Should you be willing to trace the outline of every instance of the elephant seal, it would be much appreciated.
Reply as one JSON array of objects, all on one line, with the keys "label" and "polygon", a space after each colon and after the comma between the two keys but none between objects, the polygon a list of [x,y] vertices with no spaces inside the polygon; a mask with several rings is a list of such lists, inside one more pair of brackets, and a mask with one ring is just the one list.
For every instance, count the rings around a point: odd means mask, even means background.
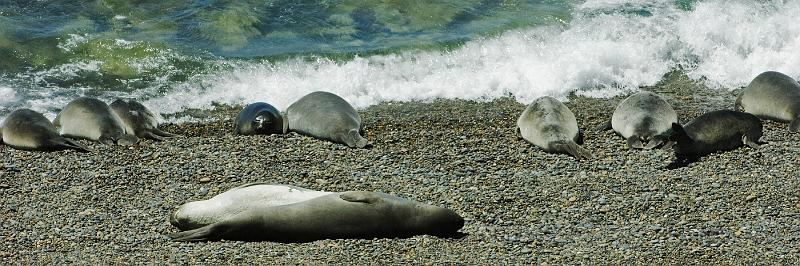
[{"label": "elephant seal", "polygon": [[800,132],[800,84],[794,79],[782,73],[773,71],[768,71],[760,74],[752,80],[750,84],[745,88],[737,99],[735,105],[736,110],[753,114],[760,118],[772,120],[780,122],[789,122],[789,132]]},{"label": "elephant seal", "polygon": [[346,101],[337,95],[328,92],[318,91],[304,96],[289,106],[286,111],[284,117],[284,127],[291,131],[317,138],[345,144],[352,148],[362,148],[367,147],[369,143],[361,134],[363,130],[363,125],[360,116],[352,106]]},{"label": "elephant seal", "polygon": [[316,191],[293,186],[283,185],[275,185],[263,183],[252,183],[237,187],[206,200],[190,202],[182,205],[170,218],[170,223],[181,230],[189,230],[198,228],[219,222],[228,217],[231,217],[246,210],[253,209],[260,206],[266,207],[284,205],[303,201],[318,197],[334,193],[332,192]]},{"label": "elephant seal", "polygon": [[517,132],[520,137],[548,152],[561,153],[566,153],[571,155],[578,159],[590,159],[592,156],[589,151],[579,146],[578,142],[582,142],[582,135],[577,125],[576,118],[569,108],[553,97],[546,96],[537,99],[528,106],[519,117],[517,123]]},{"label": "elephant seal", "polygon": [[652,149],[668,141],[669,136],[669,132],[673,123],[677,123],[677,114],[670,104],[655,93],[645,91],[641,91],[631,95],[619,103],[614,111],[610,121],[598,128],[606,130],[612,129],[627,140],[627,144],[630,149]]},{"label": "elephant seal", "polygon": [[88,97],[80,97],[67,104],[54,121],[54,125],[60,129],[61,135],[72,138],[82,138],[100,142],[109,145],[117,144],[122,145],[132,145],[138,142],[138,137],[126,133],[125,128],[119,116],[105,103],[97,99]]},{"label": "elephant seal", "polygon": [[132,99],[117,99],[109,106],[120,119],[124,127],[127,134],[132,134],[140,138],[148,138],[159,141],[164,140],[164,137],[173,137],[173,134],[158,129],[158,119],[156,115],[152,113],[149,109],[140,103]]},{"label": "elephant seal", "polygon": [[262,102],[257,102],[245,106],[238,114],[235,121],[234,133],[241,135],[274,134],[285,134],[283,126],[284,122],[281,113],[276,108],[269,104]]},{"label": "elephant seal", "polygon": [[248,209],[218,222],[196,229],[174,233],[169,236],[175,241],[204,241],[221,239],[247,241],[306,242],[324,239],[343,239],[356,238],[367,239],[383,237],[407,237],[420,234],[439,236],[455,236],[464,223],[464,219],[451,210],[405,199],[382,193],[359,191],[350,191],[339,193],[333,193],[290,204],[274,206],[259,206]]},{"label": "elephant seal", "polygon": [[745,145],[755,148],[760,146],[759,140],[762,136],[763,128],[761,120],[752,114],[728,110],[720,110],[707,113],[700,116],[683,126],[676,123],[672,124],[673,133],[669,139],[676,143],[673,147],[677,160],[673,165],[683,165],[695,161],[700,157],[715,152],[732,150]]},{"label": "elephant seal", "polygon": [[19,109],[11,113],[0,125],[0,140],[5,144],[17,149],[26,150],[33,150],[50,151],[68,149],[72,149],[87,153],[89,149],[79,143],[59,135],[51,122],[41,114],[35,111],[28,109]]}]

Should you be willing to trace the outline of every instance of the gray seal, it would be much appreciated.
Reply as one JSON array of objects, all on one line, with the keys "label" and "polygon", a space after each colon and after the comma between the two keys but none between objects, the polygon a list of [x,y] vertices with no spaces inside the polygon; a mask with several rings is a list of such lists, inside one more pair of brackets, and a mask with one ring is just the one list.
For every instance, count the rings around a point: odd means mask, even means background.
[{"label": "gray seal", "polygon": [[65,138],[58,133],[52,123],[40,113],[29,109],[19,109],[11,113],[0,125],[0,140],[5,144],[14,148],[24,150],[50,151],[68,149],[72,149],[84,152],[89,152],[88,148],[75,141]]},{"label": "gray seal", "polygon": [[361,148],[367,147],[369,143],[361,134],[363,130],[363,126],[361,118],[354,108],[347,101],[336,95],[328,92],[318,91],[304,96],[289,106],[286,111],[284,117],[284,127],[291,131],[317,138],[345,144],[350,147]]},{"label": "gray seal", "polygon": [[612,129],[627,140],[628,147],[632,149],[652,149],[668,141],[671,127],[673,123],[677,123],[677,114],[670,104],[658,95],[654,93],[645,91],[641,91],[631,95],[619,103],[613,113],[610,121],[598,128],[606,130]]},{"label": "gray seal", "polygon": [[159,141],[163,141],[165,137],[173,137],[173,134],[158,129],[158,119],[156,115],[152,113],[149,109],[140,103],[132,99],[117,99],[109,106],[120,119],[124,127],[127,134],[132,134],[140,138],[147,138]]},{"label": "gray seal", "polygon": [[122,145],[132,145],[138,142],[138,138],[132,132],[127,134],[123,123],[117,114],[105,103],[95,98],[85,97],[81,97],[68,103],[58,115],[54,121],[54,125],[60,130],[61,135],[72,138],[78,138],[96,141],[109,145],[117,144]]},{"label": "gray seal", "polygon": [[736,110],[753,114],[760,118],[782,122],[789,122],[789,132],[800,132],[800,84],[794,79],[782,73],[773,71],[768,71],[760,74],[752,80],[750,84],[745,88],[737,99],[735,105]]},{"label": "gray seal", "polygon": [[256,102],[245,106],[238,114],[235,121],[234,132],[236,134],[242,135],[273,134],[285,134],[283,126],[284,124],[282,115],[277,109],[268,103],[260,102]]},{"label": "gray seal", "polygon": [[582,135],[578,127],[574,114],[570,111],[568,107],[553,97],[546,96],[537,99],[528,106],[519,117],[517,123],[517,132],[520,137],[548,152],[569,154],[578,159],[590,159],[592,156],[589,151],[579,146],[582,141]]},{"label": "gray seal", "polygon": [[728,110],[720,110],[707,113],[700,116],[683,126],[676,123],[672,124],[673,133],[669,139],[676,143],[673,147],[677,158],[676,163],[682,165],[695,161],[700,157],[715,152],[732,150],[745,145],[755,148],[761,147],[759,141],[763,133],[763,128],[761,120],[752,114]]},{"label": "gray seal", "polygon": [[221,221],[195,229],[176,233],[169,235],[175,241],[196,241],[221,240],[295,242],[306,242],[324,239],[345,239],[358,238],[362,239],[402,237],[424,234],[439,236],[455,236],[464,223],[464,219],[451,210],[405,199],[382,193],[359,191],[349,191],[340,193],[333,193],[294,203],[275,206],[258,206],[247,209]]}]

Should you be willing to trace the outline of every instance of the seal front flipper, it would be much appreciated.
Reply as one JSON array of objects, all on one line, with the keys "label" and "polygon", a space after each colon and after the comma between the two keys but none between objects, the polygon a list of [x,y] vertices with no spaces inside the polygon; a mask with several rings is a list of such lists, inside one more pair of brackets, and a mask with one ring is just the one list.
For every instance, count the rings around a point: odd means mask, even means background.
[{"label": "seal front flipper", "polygon": [[796,117],[790,122],[789,128],[789,131],[793,133],[800,132],[800,116]]},{"label": "seal front flipper", "polygon": [[346,201],[351,202],[359,202],[371,204],[379,201],[381,199],[374,194],[374,193],[362,191],[347,191],[349,192],[344,192],[339,195],[340,198]]}]

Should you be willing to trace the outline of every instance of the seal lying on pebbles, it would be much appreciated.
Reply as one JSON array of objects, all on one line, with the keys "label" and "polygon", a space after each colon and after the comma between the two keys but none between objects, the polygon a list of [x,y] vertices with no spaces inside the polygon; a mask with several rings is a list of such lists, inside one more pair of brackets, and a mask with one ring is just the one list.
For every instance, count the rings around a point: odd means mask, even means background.
[{"label": "seal lying on pebbles", "polygon": [[50,121],[41,114],[35,111],[28,109],[20,109],[11,113],[0,125],[0,140],[5,144],[17,149],[28,150],[42,150],[46,151],[53,150],[74,149],[83,152],[88,152],[89,150],[81,144],[69,139],[65,138],[57,133],[56,129]]},{"label": "seal lying on pebbles", "polygon": [[361,135],[363,128],[362,120],[354,108],[347,101],[336,95],[328,92],[318,91],[304,96],[292,104],[288,107],[284,116],[284,128],[306,135],[317,138],[345,144],[350,147],[363,148],[368,146],[368,141]]},{"label": "seal lying on pebbles", "polygon": [[737,99],[735,106],[736,110],[750,113],[755,115],[760,118],[783,122],[789,122],[789,132],[800,132],[800,84],[794,79],[784,74],[773,71],[769,71],[760,74],[745,88]]},{"label": "seal lying on pebbles", "polygon": [[283,126],[284,125],[283,118],[280,112],[271,105],[263,102],[256,102],[246,106],[239,112],[235,121],[234,133],[241,135],[272,134],[280,134],[285,133]]},{"label": "seal lying on pebbles", "polygon": [[652,149],[662,144],[668,140],[672,123],[677,123],[677,114],[671,106],[666,101],[656,94],[651,92],[643,91],[631,95],[619,103],[614,112],[610,121],[598,128],[604,130],[612,129],[627,140],[628,147],[632,149]]},{"label": "seal lying on pebbles", "polygon": [[317,197],[331,194],[334,192],[315,191],[293,186],[283,185],[274,185],[263,183],[252,183],[237,187],[217,195],[207,200],[190,202],[183,205],[170,217],[170,223],[181,230],[190,230],[216,223],[247,210],[261,206],[266,207],[290,204],[308,200]]},{"label": "seal lying on pebbles", "polygon": [[111,108],[121,120],[125,128],[126,133],[130,134],[132,133],[140,138],[148,138],[160,141],[165,137],[173,137],[173,134],[163,131],[157,128],[158,124],[158,118],[149,109],[137,101],[130,99],[116,99],[110,106]]},{"label": "seal lying on pebbles", "polygon": [[577,125],[576,119],[573,113],[562,103],[556,99],[548,96],[537,99],[526,108],[517,120],[517,132],[524,139],[548,152],[552,152],[567,153],[579,159],[588,159],[592,158],[591,153],[577,144],[582,141],[582,135]]},{"label": "seal lying on pebbles", "polygon": [[55,128],[60,128],[60,133],[66,137],[87,139],[97,141],[109,145],[117,144],[122,145],[132,145],[138,142],[138,137],[126,133],[125,128],[119,116],[105,103],[97,99],[88,97],[82,97],[72,101],[59,113],[54,121]]},{"label": "seal lying on pebbles", "polygon": [[253,206],[220,221],[203,227],[170,235],[173,240],[178,241],[232,240],[251,241],[303,242],[325,239],[359,238],[368,239],[379,237],[407,237],[420,234],[440,236],[454,236],[464,223],[464,219],[451,210],[380,193],[360,191],[350,191],[338,193],[332,193],[293,203],[274,206]]},{"label": "seal lying on pebbles", "polygon": [[754,148],[759,148],[759,140],[762,136],[762,121],[752,114],[742,112],[727,110],[720,110],[707,113],[700,116],[683,126],[676,123],[672,125],[673,133],[669,139],[675,142],[674,149],[677,159],[673,166],[685,164],[696,160],[700,157],[718,151],[723,151],[732,150],[744,145]]}]

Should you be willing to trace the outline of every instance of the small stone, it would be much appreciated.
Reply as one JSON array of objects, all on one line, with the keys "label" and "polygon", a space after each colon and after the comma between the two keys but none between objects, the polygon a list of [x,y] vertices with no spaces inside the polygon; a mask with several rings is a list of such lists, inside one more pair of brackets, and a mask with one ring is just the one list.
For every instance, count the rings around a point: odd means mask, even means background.
[{"label": "small stone", "polygon": [[211,181],[211,178],[207,177],[204,177],[200,179],[199,182],[202,183],[206,183]]},{"label": "small stone", "polygon": [[754,193],[753,193],[749,195],[745,198],[746,203],[747,202],[750,202],[756,199],[757,197],[758,196]]},{"label": "small stone", "polygon": [[11,187],[7,184],[5,183],[4,183],[0,183],[0,189],[7,189]]},{"label": "small stone", "polygon": [[324,179],[315,179],[315,182],[319,184],[319,185],[323,185],[327,183],[329,183]]}]

